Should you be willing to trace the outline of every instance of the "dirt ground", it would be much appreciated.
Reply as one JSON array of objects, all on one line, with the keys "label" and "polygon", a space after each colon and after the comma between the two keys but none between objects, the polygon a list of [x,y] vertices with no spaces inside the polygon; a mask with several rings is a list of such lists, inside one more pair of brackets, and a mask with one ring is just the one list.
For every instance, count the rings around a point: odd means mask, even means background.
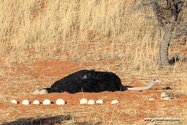
[{"label": "dirt ground", "polygon": [[[71,94],[66,92],[62,93],[54,93],[43,95],[32,95],[32,92],[37,89],[44,87],[48,87],[54,82],[60,78],[62,78],[68,74],[76,71],[81,69],[85,69],[87,65],[80,65],[80,63],[73,63],[69,61],[62,61],[62,62],[51,60],[47,60],[43,61],[28,62],[28,66],[21,64],[18,66],[17,71],[10,74],[12,77],[12,81],[20,81],[24,83],[24,79],[15,79],[19,77],[13,77],[19,75],[30,75],[31,79],[33,77],[37,77],[39,82],[27,83],[21,85],[10,85],[11,81],[7,81],[4,79],[1,79],[1,83],[6,81],[9,87],[1,87],[1,92],[5,93],[1,98],[0,109],[2,113],[0,119],[1,124],[32,124],[36,125],[41,124],[126,124],[156,124],[154,123],[178,124],[182,123],[184,114],[185,116],[187,112],[183,112],[186,106],[187,95],[175,95],[174,99],[167,100],[163,100],[160,96],[164,90],[159,84],[155,85],[152,89],[143,91],[130,91],[128,90],[123,92],[119,91],[113,92],[109,92],[107,91],[99,93],[86,93],[80,92],[75,94]],[[99,104],[89,105],[87,104],[81,105],[79,100],[83,98],[96,100],[101,98],[104,102],[103,104]],[[145,118],[166,118],[176,118],[180,121],[144,121]],[[53,104],[47,105],[42,105],[44,104],[36,105],[32,104],[33,100],[38,100],[42,103],[44,99],[50,99]],[[66,104],[61,106],[55,104],[56,100],[60,98],[65,100]],[[146,86],[142,84],[142,83],[132,79],[130,82],[132,82],[131,86]],[[28,99],[31,103],[30,105],[22,105],[21,103],[23,99]],[[13,104],[9,102],[13,99],[16,99],[20,104]],[[47,76],[59,77],[57,79],[47,80]],[[111,104],[111,100],[117,100],[121,103],[115,104]],[[14,67],[8,67],[3,70],[15,70]],[[126,79],[122,79],[122,84],[123,82],[125,86]],[[145,80],[147,85],[149,84],[149,80]],[[42,78],[43,74],[45,74],[46,78]],[[153,97],[156,100],[148,100]],[[136,81],[136,85],[132,83]],[[172,90],[166,90],[169,91],[172,93]],[[20,94],[18,94],[20,90]]]}]

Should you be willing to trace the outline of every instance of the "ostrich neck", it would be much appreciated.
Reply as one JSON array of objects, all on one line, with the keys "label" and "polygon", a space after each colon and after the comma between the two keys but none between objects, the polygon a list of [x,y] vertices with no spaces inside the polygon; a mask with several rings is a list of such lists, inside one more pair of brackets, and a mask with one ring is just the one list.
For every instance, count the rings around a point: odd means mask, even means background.
[{"label": "ostrich neck", "polygon": [[150,84],[146,86],[142,87],[136,87],[128,88],[128,90],[145,90],[149,89],[155,85],[157,83],[153,84]]}]

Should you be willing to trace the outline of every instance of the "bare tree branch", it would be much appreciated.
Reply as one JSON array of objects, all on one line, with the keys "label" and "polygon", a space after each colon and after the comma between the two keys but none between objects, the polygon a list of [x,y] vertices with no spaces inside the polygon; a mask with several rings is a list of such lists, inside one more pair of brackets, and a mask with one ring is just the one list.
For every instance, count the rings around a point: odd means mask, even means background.
[{"label": "bare tree branch", "polygon": [[180,37],[180,36],[187,35],[187,28],[186,30],[180,33],[175,35],[173,38],[174,39],[176,39]]}]

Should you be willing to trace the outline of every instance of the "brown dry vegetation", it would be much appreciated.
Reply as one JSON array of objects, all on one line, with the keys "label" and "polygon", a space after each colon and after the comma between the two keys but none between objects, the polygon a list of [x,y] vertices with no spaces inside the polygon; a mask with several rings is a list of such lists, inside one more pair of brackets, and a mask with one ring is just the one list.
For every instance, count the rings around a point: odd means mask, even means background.
[{"label": "brown dry vegetation", "polygon": [[[147,8],[147,15],[141,11],[136,13],[132,11],[132,8],[139,5],[140,1],[124,0],[62,0],[31,0],[27,1],[17,0],[0,0],[0,61],[1,65],[0,76],[0,123],[3,124],[7,123],[12,124],[29,121],[33,123],[36,118],[41,120],[36,124],[44,124],[42,119],[57,119],[57,121],[45,124],[136,124],[180,124],[187,123],[186,105],[187,97],[186,93],[187,85],[187,64],[183,62],[178,62],[174,65],[164,68],[159,68],[159,44],[163,36],[163,32],[158,26],[151,7]],[[163,81],[161,85],[157,85],[150,90],[141,92],[137,91],[113,92],[67,94],[69,93],[56,93],[39,96],[30,95],[37,89],[48,87],[57,80],[67,75],[81,69],[91,69],[114,72],[121,78],[124,85],[137,86],[143,86],[147,84],[152,77],[157,77]],[[36,106],[32,105],[24,106],[20,104],[14,105],[10,103],[10,99],[16,99],[21,102],[24,98],[32,101],[36,99],[42,101],[46,98],[50,98],[54,103],[57,98],[62,98],[68,103],[62,107],[55,104],[47,106],[40,105]],[[169,51],[170,57],[177,54],[181,57],[187,57],[187,52],[186,36],[172,42],[172,45]],[[79,100],[84,97],[90,99],[102,99],[106,102],[101,105],[80,105]],[[169,92],[174,94],[174,99],[167,101],[161,100],[160,95],[165,87],[173,88]],[[166,121],[156,122],[144,121],[144,118],[156,118],[161,118],[179,118],[181,121]],[[111,105],[110,102],[115,99],[119,99],[120,103],[116,105]],[[148,98],[155,98],[155,101],[149,101]],[[145,17],[151,15],[152,19]]]}]

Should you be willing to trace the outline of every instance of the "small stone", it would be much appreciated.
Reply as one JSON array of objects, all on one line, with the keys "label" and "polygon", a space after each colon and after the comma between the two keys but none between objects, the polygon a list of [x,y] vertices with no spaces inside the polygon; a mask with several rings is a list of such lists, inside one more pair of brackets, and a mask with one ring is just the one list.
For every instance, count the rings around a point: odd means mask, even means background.
[{"label": "small stone", "polygon": [[161,93],[161,97],[164,98],[169,96],[166,92],[162,92],[164,93]]},{"label": "small stone", "polygon": [[154,98],[151,98],[149,99],[150,101],[155,100]]}]

